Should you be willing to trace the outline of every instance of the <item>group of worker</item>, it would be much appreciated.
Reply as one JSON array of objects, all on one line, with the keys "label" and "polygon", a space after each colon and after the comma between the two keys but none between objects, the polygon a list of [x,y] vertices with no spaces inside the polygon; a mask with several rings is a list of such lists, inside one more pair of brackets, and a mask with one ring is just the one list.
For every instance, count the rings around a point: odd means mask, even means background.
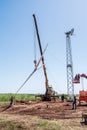
[{"label": "group of worker", "polygon": [[[76,96],[73,97],[72,106],[72,110],[76,109]],[[61,100],[63,103],[65,98],[63,93],[61,96]]]}]

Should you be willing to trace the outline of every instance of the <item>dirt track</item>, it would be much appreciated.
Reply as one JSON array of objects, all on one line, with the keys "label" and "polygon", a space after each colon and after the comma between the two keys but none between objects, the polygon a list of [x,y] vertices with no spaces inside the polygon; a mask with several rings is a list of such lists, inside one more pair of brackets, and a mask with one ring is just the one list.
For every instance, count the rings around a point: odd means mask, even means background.
[{"label": "dirt track", "polygon": [[[54,102],[50,102],[34,101],[31,101],[27,102],[16,102],[14,106],[4,111],[3,113],[15,114],[24,115],[31,115],[40,117],[44,119],[50,119],[48,120],[59,119],[69,119],[76,118],[80,118],[82,117],[82,113],[85,112],[87,112],[87,106],[77,106],[77,109],[76,110],[72,110],[72,105],[71,103],[67,103],[67,102],[62,103],[59,101]],[[3,106],[2,109],[3,111]],[[5,106],[4,107],[5,109]]]},{"label": "dirt track", "polygon": [[[81,124],[82,120],[82,114],[83,112],[87,112],[87,108],[86,104],[85,106],[77,106],[77,109],[76,110],[72,110],[72,104],[67,102],[66,101],[62,103],[61,101],[51,102],[34,101],[29,101],[25,102],[21,101],[22,102],[17,102],[13,105],[14,106],[9,108],[7,106],[9,105],[7,104],[1,104],[0,106],[1,110],[0,115],[3,116],[1,115],[12,118],[16,120],[15,118],[17,117],[17,120],[20,120],[20,122],[24,122],[26,121],[28,126],[29,124],[30,126],[29,118],[33,117],[37,117],[39,119],[45,119],[50,121],[54,121],[60,124],[61,125],[61,129],[59,130],[84,130],[82,129],[86,130],[87,128],[86,126],[84,126]],[[7,107],[8,109],[6,109]],[[21,121],[20,119],[21,117]],[[27,120],[24,120],[25,119]],[[32,127],[31,128],[32,130]]]}]

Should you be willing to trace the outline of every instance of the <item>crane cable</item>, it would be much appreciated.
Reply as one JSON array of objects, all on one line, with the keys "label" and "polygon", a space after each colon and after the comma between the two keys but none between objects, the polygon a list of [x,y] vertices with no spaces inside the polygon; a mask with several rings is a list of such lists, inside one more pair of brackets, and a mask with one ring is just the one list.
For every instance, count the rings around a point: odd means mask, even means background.
[{"label": "crane cable", "polygon": [[40,63],[40,62],[42,59],[43,55],[45,52],[47,48],[48,44],[47,43],[46,47],[43,52],[42,55],[38,61],[33,71],[32,72],[24,82],[16,92],[15,94],[17,94],[20,90],[31,77],[36,71],[37,69],[38,71],[38,67]]}]

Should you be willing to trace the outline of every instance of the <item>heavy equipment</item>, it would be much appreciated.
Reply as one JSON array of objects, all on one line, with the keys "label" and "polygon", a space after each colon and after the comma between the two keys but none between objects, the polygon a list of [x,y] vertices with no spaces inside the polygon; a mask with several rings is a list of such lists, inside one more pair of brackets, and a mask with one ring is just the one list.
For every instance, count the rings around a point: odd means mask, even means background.
[{"label": "heavy equipment", "polygon": [[[52,86],[49,85],[48,80],[46,69],[46,67],[44,61],[44,56],[42,56],[43,54],[41,43],[41,42],[38,29],[36,18],[35,14],[33,14],[34,21],[36,30],[37,37],[40,51],[40,53],[42,57],[41,61],[42,59],[42,64],[45,78],[45,83],[46,91],[44,95],[37,95],[40,96],[42,99],[42,101],[51,101],[52,98],[56,99],[55,98],[55,92],[52,87]],[[35,60],[34,62],[36,62]]]},{"label": "heavy equipment", "polygon": [[81,74],[76,74],[75,79],[74,77],[74,82],[72,83],[76,84],[80,84],[80,80],[81,78],[82,86],[82,90],[79,91],[79,104],[80,106],[82,102],[86,102],[87,105],[87,90],[84,90],[84,84],[83,79],[87,79],[87,75],[83,73]]}]

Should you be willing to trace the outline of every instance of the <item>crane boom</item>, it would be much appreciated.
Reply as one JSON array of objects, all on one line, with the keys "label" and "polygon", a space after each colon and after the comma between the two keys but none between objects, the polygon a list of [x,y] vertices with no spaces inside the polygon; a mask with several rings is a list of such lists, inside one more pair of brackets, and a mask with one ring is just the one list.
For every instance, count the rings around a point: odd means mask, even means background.
[{"label": "crane boom", "polygon": [[43,55],[42,46],[41,47],[41,42],[38,29],[36,18],[34,13],[33,15],[34,21],[37,35],[38,42],[41,56],[42,56],[42,60],[43,69],[45,77],[45,82],[46,90],[46,94],[47,92],[48,87],[49,87],[47,74],[45,65],[44,60],[44,56],[41,55]]}]

